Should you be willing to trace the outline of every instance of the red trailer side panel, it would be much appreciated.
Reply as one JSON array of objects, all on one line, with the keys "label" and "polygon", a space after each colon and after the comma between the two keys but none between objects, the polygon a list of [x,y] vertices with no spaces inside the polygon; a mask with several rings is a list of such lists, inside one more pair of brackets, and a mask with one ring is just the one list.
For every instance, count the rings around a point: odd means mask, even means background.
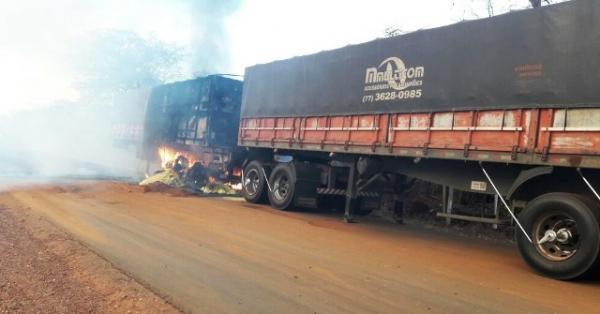
[{"label": "red trailer side panel", "polygon": [[600,108],[583,108],[579,109],[526,109],[417,113],[320,116],[314,117],[252,118],[242,118],[238,144],[245,146],[368,154],[477,160],[600,168]]}]

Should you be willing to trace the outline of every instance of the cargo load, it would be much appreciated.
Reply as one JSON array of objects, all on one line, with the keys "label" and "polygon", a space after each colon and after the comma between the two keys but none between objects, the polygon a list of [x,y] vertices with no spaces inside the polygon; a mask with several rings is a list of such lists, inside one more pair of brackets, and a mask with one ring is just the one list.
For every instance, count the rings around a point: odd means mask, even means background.
[{"label": "cargo load", "polygon": [[524,10],[486,19],[463,22],[456,24],[373,41],[329,51],[251,67],[246,70],[242,112],[242,117],[266,117],[319,116],[346,114],[418,112],[523,108],[580,107],[597,106],[600,102],[600,34],[594,31],[600,29],[600,0],[578,0],[534,10]]},{"label": "cargo load", "polygon": [[236,136],[238,131],[242,85],[241,81],[217,75],[213,75],[186,81],[167,84],[153,88],[148,101],[145,118],[143,143],[141,151],[142,158],[148,161],[149,165],[146,172],[148,178],[142,182],[143,186],[158,181],[170,186],[179,187],[184,186],[198,190],[209,185],[213,185],[227,179],[232,173],[232,157],[237,149]]}]

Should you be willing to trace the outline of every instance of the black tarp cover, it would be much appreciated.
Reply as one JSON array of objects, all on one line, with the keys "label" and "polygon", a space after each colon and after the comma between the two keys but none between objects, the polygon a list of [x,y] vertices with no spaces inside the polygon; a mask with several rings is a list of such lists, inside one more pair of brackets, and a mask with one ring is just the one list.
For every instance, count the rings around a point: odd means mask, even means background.
[{"label": "black tarp cover", "polygon": [[242,117],[264,117],[377,113],[394,112],[420,112],[475,109],[594,106],[600,104],[600,0],[574,0],[566,3],[515,12],[486,19],[464,22],[444,27],[416,32],[396,37],[382,39],[325,52],[250,67],[246,69],[242,105]]}]

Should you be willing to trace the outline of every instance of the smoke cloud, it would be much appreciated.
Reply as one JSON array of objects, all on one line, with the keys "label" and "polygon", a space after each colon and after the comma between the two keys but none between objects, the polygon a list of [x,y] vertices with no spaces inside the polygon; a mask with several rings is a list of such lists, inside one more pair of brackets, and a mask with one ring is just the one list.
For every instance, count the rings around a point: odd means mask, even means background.
[{"label": "smoke cloud", "polygon": [[203,0],[201,1],[188,1],[189,10],[191,17],[192,30],[191,47],[191,68],[194,74],[199,76],[221,72],[226,72],[230,67],[231,56],[229,38],[225,23],[226,19],[238,10],[241,4],[241,0],[223,0],[217,1]]},{"label": "smoke cloud", "polygon": [[[140,86],[139,90],[99,94],[81,92],[78,88],[82,75],[72,61],[83,56],[90,47],[83,47],[94,33],[105,30],[121,30],[139,35],[141,39],[154,38],[182,49],[177,80],[189,79],[195,76],[230,71],[229,41],[225,20],[240,8],[241,0],[208,1],[177,0],[131,0],[123,2],[119,0],[94,1],[56,0],[51,5],[32,0],[23,0],[12,6],[0,4],[0,66],[13,64],[14,73],[3,73],[2,86],[13,87],[0,103],[0,183],[15,177],[45,178],[68,177],[124,177],[138,179],[144,174],[145,162],[136,158],[140,148],[145,102],[150,86]],[[89,58],[91,68],[107,68],[92,63],[112,58]],[[127,55],[133,59],[138,49]],[[144,50],[139,50],[144,57],[150,57]],[[9,56],[19,56],[18,63]],[[136,64],[137,69],[142,69],[145,64]],[[133,63],[125,60],[124,65]]]}]

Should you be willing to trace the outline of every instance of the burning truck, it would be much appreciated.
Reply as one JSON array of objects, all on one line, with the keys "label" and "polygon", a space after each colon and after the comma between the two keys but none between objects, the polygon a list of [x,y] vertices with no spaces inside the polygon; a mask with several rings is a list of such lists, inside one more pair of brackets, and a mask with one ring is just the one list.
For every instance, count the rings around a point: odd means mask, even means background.
[{"label": "burning truck", "polygon": [[239,177],[241,171],[233,167],[242,155],[237,153],[237,134],[239,122],[242,87],[242,81],[218,75],[212,75],[191,80],[167,84],[155,87],[148,98],[144,126],[144,132],[140,157],[146,161],[146,180],[142,181],[142,186],[159,182],[178,187],[188,187],[194,189],[209,189],[220,186],[219,182],[229,181],[230,177]]},{"label": "burning truck", "polygon": [[[250,203],[269,203],[274,209],[327,208],[329,203],[343,203],[344,220],[351,223],[359,213],[372,210],[402,213],[407,202],[415,199],[411,192],[417,181],[441,187],[439,218],[497,224],[516,224],[516,241],[525,262],[540,274],[559,279],[572,279],[600,270],[600,123],[600,1],[578,0],[379,40],[246,68],[242,98],[242,82],[215,76],[161,86],[152,91],[147,111],[144,142],[147,156],[187,181],[224,178],[235,174],[235,165],[241,168],[241,195]],[[477,195],[466,199],[469,206],[478,207],[482,198],[492,205],[493,214],[465,215],[457,205],[454,190]]]}]

